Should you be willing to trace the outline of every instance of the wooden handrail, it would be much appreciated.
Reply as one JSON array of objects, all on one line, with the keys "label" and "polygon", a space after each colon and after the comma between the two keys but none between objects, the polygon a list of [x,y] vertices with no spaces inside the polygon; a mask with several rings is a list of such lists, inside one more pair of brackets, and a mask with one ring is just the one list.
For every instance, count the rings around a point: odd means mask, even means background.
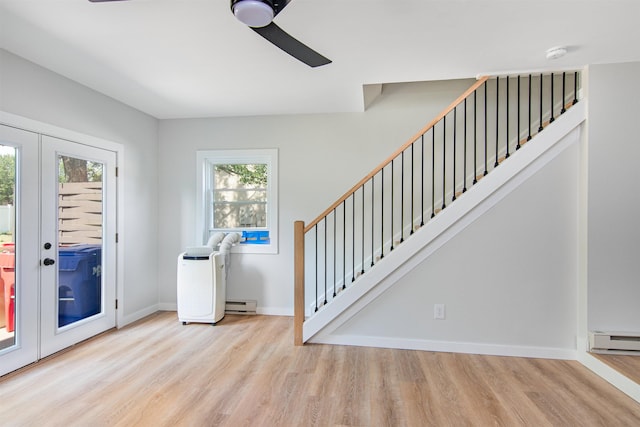
[{"label": "wooden handrail", "polygon": [[310,230],[328,215],[336,208],[380,171],[405,150],[408,148],[424,134],[427,132],[466,98],[488,80],[490,76],[483,76],[477,80],[474,84],[455,100],[437,116],[430,122],[413,136],[390,156],[356,184],[348,191],[321,214],[315,219],[305,226],[304,233],[306,233]]}]

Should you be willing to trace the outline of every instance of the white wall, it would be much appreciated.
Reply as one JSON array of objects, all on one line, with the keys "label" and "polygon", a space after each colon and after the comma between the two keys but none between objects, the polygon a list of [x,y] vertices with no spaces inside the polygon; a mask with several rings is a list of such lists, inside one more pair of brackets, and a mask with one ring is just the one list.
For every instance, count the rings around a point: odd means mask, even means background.
[{"label": "white wall", "polygon": [[588,244],[588,326],[590,330],[621,331],[640,332],[640,224],[640,199],[637,193],[637,187],[640,153],[640,139],[638,129],[638,122],[640,111],[640,63],[634,63],[591,66],[589,72],[589,137]]},{"label": "white wall", "polygon": [[124,162],[121,166],[121,188],[124,192],[123,231],[120,249],[125,251],[124,276],[124,311],[125,321],[153,311],[157,308],[157,250],[159,242],[157,212],[157,157],[158,121],[154,118],[1,49],[0,50],[0,111],[12,114],[82,134],[96,137],[124,145]]},{"label": "white wall", "polygon": [[425,125],[474,82],[469,80],[443,82],[385,85],[382,94],[365,113],[357,113],[173,120],[160,121],[160,225],[162,232],[159,260],[160,300],[165,308],[175,307],[176,257],[185,247],[196,244],[195,216],[196,149],[279,148],[279,211],[280,249],[277,255],[234,255],[227,290],[228,298],[257,299],[260,312],[291,315],[293,311],[293,221],[298,220],[311,221],[327,207]]}]

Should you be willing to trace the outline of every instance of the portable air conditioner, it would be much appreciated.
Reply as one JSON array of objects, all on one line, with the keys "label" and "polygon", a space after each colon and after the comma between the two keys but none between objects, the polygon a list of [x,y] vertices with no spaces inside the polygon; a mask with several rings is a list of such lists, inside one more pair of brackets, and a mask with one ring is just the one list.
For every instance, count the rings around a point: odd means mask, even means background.
[{"label": "portable air conditioner", "polygon": [[199,323],[209,323],[214,324],[224,318],[225,310],[226,280],[224,270],[225,266],[224,255],[217,252],[212,252],[208,254],[196,253],[187,251],[179,255],[177,270],[177,309],[179,321],[185,324],[190,322]]}]

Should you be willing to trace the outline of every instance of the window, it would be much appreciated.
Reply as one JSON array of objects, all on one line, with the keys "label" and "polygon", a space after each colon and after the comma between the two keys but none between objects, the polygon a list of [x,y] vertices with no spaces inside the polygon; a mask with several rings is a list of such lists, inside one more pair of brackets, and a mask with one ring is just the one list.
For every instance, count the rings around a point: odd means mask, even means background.
[{"label": "window", "polygon": [[243,237],[241,243],[233,248],[233,252],[260,253],[277,253],[278,248],[277,181],[277,149],[265,149],[263,150],[227,150],[197,151],[198,179],[198,240],[204,244],[215,232],[240,232]]}]

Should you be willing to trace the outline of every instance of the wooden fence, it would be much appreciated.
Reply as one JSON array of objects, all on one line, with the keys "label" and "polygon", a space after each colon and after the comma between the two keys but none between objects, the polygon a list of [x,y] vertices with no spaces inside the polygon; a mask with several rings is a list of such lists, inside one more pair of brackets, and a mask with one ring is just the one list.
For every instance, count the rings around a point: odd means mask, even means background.
[{"label": "wooden fence", "polygon": [[74,182],[59,184],[58,220],[59,236],[59,244],[100,244],[102,239],[102,182]]}]

